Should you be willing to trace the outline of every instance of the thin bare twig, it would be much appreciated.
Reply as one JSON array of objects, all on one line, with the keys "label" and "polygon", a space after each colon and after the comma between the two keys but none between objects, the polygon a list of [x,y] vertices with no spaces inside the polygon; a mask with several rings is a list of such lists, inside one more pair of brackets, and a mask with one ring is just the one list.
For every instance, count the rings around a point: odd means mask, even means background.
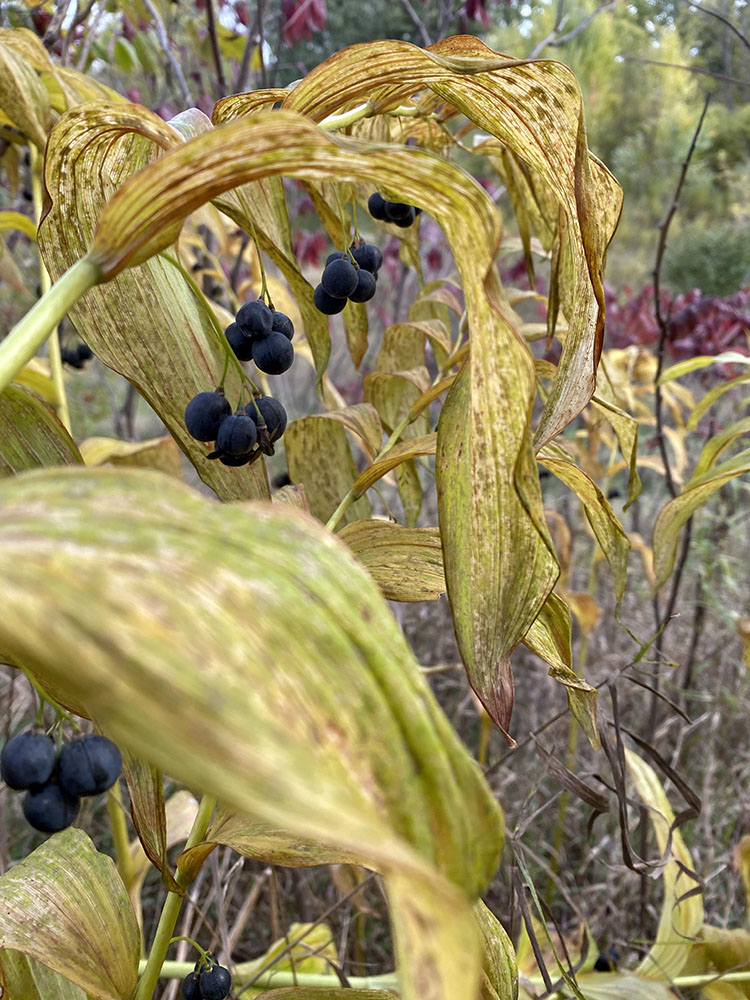
[{"label": "thin bare twig", "polygon": [[623,55],[621,59],[625,62],[630,62],[658,66],[666,68],[682,70],[688,72],[709,77],[722,82],[726,82],[740,86],[750,87],[750,80],[737,78],[715,73],[701,68],[632,56]]},{"label": "thin bare twig", "polygon": [[426,47],[431,45],[432,41],[425,25],[417,13],[410,0],[401,0],[402,5],[419,32],[423,43]]},{"label": "thin bare twig", "polygon": [[212,55],[216,72],[217,83],[221,98],[227,95],[227,89],[219,46],[213,2],[213,0],[206,0],[207,27],[210,40]]},{"label": "thin bare twig", "polygon": [[694,153],[711,98],[710,94],[706,96],[699,121],[682,168],[674,195],[666,216],[660,227],[660,235],[653,274],[655,315],[660,334],[657,350],[657,369],[654,377],[655,389],[655,402],[656,436],[664,467],[667,486],[673,499],[677,494],[666,449],[666,444],[663,431],[662,408],[662,394],[659,379],[663,368],[665,345],[668,333],[667,319],[662,315],[660,297],[660,279],[669,228],[677,209],[689,166]]},{"label": "thin bare twig", "polygon": [[186,107],[191,107],[193,103],[185,77],[180,66],[171,49],[165,25],[158,10],[152,0],[142,0],[153,20],[157,38],[180,89],[183,101]]},{"label": "thin bare twig", "polygon": [[596,17],[605,11],[614,9],[618,0],[608,0],[608,2],[602,3],[598,6],[565,34],[561,34],[563,28],[567,22],[568,15],[561,15],[561,4],[558,10],[559,19],[549,36],[536,45],[529,58],[537,59],[545,47],[558,47],[563,45],[585,31]]},{"label": "thin bare twig", "polygon": [[737,36],[744,46],[750,50],[750,40],[730,21],[725,17],[716,11],[702,6],[692,0],[687,0],[688,5],[705,14],[715,18],[727,27]]}]

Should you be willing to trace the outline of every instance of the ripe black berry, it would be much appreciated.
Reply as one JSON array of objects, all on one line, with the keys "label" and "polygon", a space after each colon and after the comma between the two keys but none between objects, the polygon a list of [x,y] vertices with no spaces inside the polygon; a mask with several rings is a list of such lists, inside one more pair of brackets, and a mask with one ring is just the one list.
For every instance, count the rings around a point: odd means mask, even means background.
[{"label": "ripe black berry", "polygon": [[79,801],[77,797],[67,795],[59,785],[49,784],[36,791],[28,791],[23,800],[23,812],[26,819],[33,828],[41,832],[48,833],[57,832],[71,825],[76,818],[79,808]]},{"label": "ripe black berry", "polygon": [[228,326],[224,333],[236,357],[243,362],[251,360],[252,356],[252,340],[246,337],[238,323],[234,322]]},{"label": "ripe black berry", "polygon": [[200,989],[200,979],[195,972],[190,972],[183,980],[181,986],[181,990],[184,1000],[202,1000],[202,995]]},{"label": "ripe black berry", "polygon": [[220,424],[231,412],[231,407],[222,390],[201,392],[190,400],[185,411],[185,424],[189,434],[200,441],[211,441],[215,440]]},{"label": "ripe black berry", "polygon": [[314,305],[320,312],[329,315],[340,313],[345,307],[347,300],[346,298],[337,298],[332,296],[327,293],[322,284],[320,284],[315,288],[314,295]]},{"label": "ripe black berry", "polygon": [[358,284],[356,289],[351,293],[349,297],[351,301],[361,303],[368,301],[374,296],[377,283],[375,275],[361,268],[358,272]]},{"label": "ripe black berry", "polygon": [[93,357],[93,353],[90,347],[84,343],[80,343],[76,350],[76,354],[79,361],[84,362],[89,360]]},{"label": "ripe black berry", "polygon": [[288,370],[292,365],[294,358],[294,349],[290,341],[283,333],[273,332],[266,337],[253,341],[252,352],[253,360],[259,370],[267,374],[278,375]]},{"label": "ripe black berry", "polygon": [[201,996],[204,1000],[224,1000],[230,992],[232,981],[231,975],[227,969],[219,965],[214,965],[201,973],[199,977]]},{"label": "ripe black berry", "polygon": [[335,260],[344,259],[348,256],[345,252],[341,251],[335,251],[328,255],[325,262],[326,266]]},{"label": "ripe black berry", "polygon": [[415,209],[411,206],[409,206],[409,212],[404,218],[393,219],[393,224],[401,228],[408,228],[414,223],[416,216]]},{"label": "ripe black berry", "polygon": [[377,221],[386,221],[385,208],[385,201],[380,194],[376,192],[368,198],[368,210],[373,219]]},{"label": "ripe black berry", "polygon": [[280,401],[270,396],[260,396],[246,405],[245,410],[248,415],[257,425],[260,421],[258,410],[266,426],[272,443],[281,438],[287,426],[287,413]]},{"label": "ripe black berry", "polygon": [[405,219],[411,214],[413,214],[413,206],[407,203],[394,202],[386,201],[384,208],[387,220],[392,222]]},{"label": "ripe black berry", "polygon": [[294,335],[294,327],[290,318],[281,312],[273,311],[273,322],[272,331],[281,333],[291,341]]},{"label": "ripe black berry", "polygon": [[82,369],[84,366],[84,359],[80,358],[76,348],[63,348],[61,351],[61,358],[62,362],[76,369]]},{"label": "ripe black berry", "polygon": [[227,417],[223,422],[219,430],[216,440],[216,448],[224,455],[233,457],[248,456],[257,442],[257,427],[254,421],[244,413],[239,413]]},{"label": "ripe black berry", "polygon": [[72,741],[64,746],[60,754],[58,769],[58,779],[60,787],[68,796],[88,796],[100,794],[110,788],[118,778],[122,765],[122,758],[119,750],[113,742],[105,737],[97,734],[87,734],[81,738]]},{"label": "ripe black berry", "polygon": [[349,260],[343,259],[333,261],[325,267],[321,279],[321,283],[325,291],[331,296],[338,298],[347,298],[357,286],[357,270]]},{"label": "ripe black berry", "polygon": [[239,310],[236,317],[236,321],[247,337],[263,337],[271,332],[273,321],[273,314],[269,307],[261,300],[256,300],[244,304]]},{"label": "ripe black berry", "polygon": [[372,273],[376,273],[382,265],[383,258],[380,249],[373,244],[364,243],[357,247],[352,249],[352,253],[360,268]]},{"label": "ripe black berry", "polygon": [[36,785],[44,785],[52,775],[57,757],[55,745],[52,739],[44,734],[27,731],[13,736],[5,745],[0,756],[0,774],[9,788],[16,790],[24,790]]}]

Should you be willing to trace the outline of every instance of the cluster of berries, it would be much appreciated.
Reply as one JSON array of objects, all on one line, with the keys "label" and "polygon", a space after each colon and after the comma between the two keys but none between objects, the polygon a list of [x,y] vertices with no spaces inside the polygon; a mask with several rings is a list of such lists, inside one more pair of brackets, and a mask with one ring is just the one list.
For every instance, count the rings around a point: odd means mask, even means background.
[{"label": "cluster of berries", "polygon": [[228,970],[217,963],[210,955],[206,955],[205,959],[201,959],[196,963],[194,971],[183,980],[181,989],[184,1000],[224,1000],[229,994],[232,983],[232,978]]},{"label": "cluster of berries", "polygon": [[408,228],[413,224],[417,216],[422,212],[421,208],[404,203],[387,201],[377,191],[368,200],[368,209],[373,219],[391,223],[402,228]]},{"label": "cluster of berries", "polygon": [[112,741],[101,735],[87,734],[64,745],[59,754],[52,739],[41,731],[27,730],[12,737],[5,745],[0,756],[0,775],[9,788],[18,791],[24,790],[23,811],[25,818],[34,829],[46,833],[57,832],[71,825],[77,817],[81,798],[100,794],[108,790],[118,778],[122,765],[121,753]]},{"label": "cluster of berries", "polygon": [[291,343],[294,333],[294,326],[289,317],[282,313],[272,310],[261,300],[254,300],[246,303],[239,309],[234,322],[227,327],[225,335],[236,357],[243,362],[252,360],[260,371],[272,375],[282,374],[290,368],[294,359],[294,349]]},{"label": "cluster of berries", "polygon": [[234,414],[221,386],[217,390],[201,392],[190,400],[185,411],[185,425],[191,436],[200,441],[215,442],[215,450],[208,455],[208,459],[218,459],[226,466],[240,466],[251,463],[262,453],[270,455],[274,454],[273,443],[282,437],[287,425],[287,415],[282,403],[270,396],[257,396]]},{"label": "cluster of berries", "polygon": [[348,252],[336,251],[328,256],[321,280],[314,293],[314,304],[319,311],[327,315],[339,314],[345,307],[347,300],[360,303],[368,301],[375,295],[378,271],[382,263],[382,254],[378,247],[372,244],[363,243],[356,247],[350,247]]},{"label": "cluster of berries", "polygon": [[93,353],[90,347],[86,344],[82,342],[75,347],[66,347],[61,349],[61,356],[62,362],[76,369],[82,369],[87,361],[93,357]]}]

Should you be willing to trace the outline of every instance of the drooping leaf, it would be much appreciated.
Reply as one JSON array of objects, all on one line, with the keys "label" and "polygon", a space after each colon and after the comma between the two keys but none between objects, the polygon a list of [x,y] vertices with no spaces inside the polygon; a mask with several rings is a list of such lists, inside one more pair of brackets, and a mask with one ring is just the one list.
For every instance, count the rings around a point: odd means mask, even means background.
[{"label": "drooping leaf", "polygon": [[82,458],[74,442],[49,405],[33,391],[21,384],[10,384],[0,394],[0,477],[12,475],[26,470],[44,466],[81,464]]},{"label": "drooping leaf", "polygon": [[[423,365],[410,370],[393,372],[374,372],[366,375],[363,381],[364,398],[375,407],[387,429],[392,430],[410,415],[413,406],[429,388],[430,378],[427,370]],[[429,433],[429,424],[425,416],[406,425],[402,437],[417,437]]]},{"label": "drooping leaf", "polygon": [[572,669],[571,635],[572,631],[570,609],[563,598],[553,592],[548,597],[539,614],[524,637],[523,642],[528,648],[550,665],[549,674],[565,686],[571,711],[595,750],[600,744],[596,716],[598,694],[596,690]]},{"label": "drooping leaf", "polygon": [[48,359],[34,358],[16,374],[14,381],[32,390],[54,407],[58,402],[59,398],[58,392],[51,375]]},{"label": "drooping leaf", "polygon": [[12,211],[0,211],[0,232],[12,230],[17,230],[21,232],[33,241],[36,241],[36,226],[30,218],[18,212]]},{"label": "drooping leaf", "polygon": [[625,587],[630,546],[629,538],[609,503],[595,482],[571,461],[548,448],[539,454],[539,461],[578,495],[590,525],[613,573],[615,594],[618,605],[622,599]]},{"label": "drooping leaf", "polygon": [[689,874],[694,868],[691,856],[679,831],[671,829],[675,817],[665,793],[653,769],[634,753],[626,749],[625,758],[629,774],[641,798],[649,808],[649,817],[659,849],[663,854],[670,848],[670,857],[665,864],[662,875],[664,894],[656,938],[650,950],[635,970],[636,974],[647,979],[670,982],[679,975],[689,955],[693,941],[698,934],[704,919],[702,895],[692,893],[699,883]]},{"label": "drooping leaf", "polygon": [[87,1000],[86,994],[81,988],[48,967],[20,952],[11,950],[0,950],[0,984],[3,990],[3,996],[12,1000],[17,997],[26,1000],[64,1000]]},{"label": "drooping leaf", "polygon": [[[357,476],[357,469],[346,434],[344,423],[334,419],[329,419],[324,415],[315,415],[293,421],[287,428],[284,438],[285,448],[290,477],[294,483],[303,485],[311,513],[324,523],[329,519],[351,487]],[[343,516],[343,523],[370,515],[370,504],[365,497],[353,504]]]},{"label": "drooping leaf", "polygon": [[[750,972],[750,932],[740,928],[718,928],[704,923],[701,932],[701,938],[705,944],[707,957],[710,963],[711,970],[715,969],[719,972]],[[732,984],[743,997],[750,997],[750,981]]]},{"label": "drooping leaf", "polygon": [[0,484],[0,593],[7,613],[0,622],[0,643],[86,703],[112,738],[156,766],[251,818],[306,842],[367,856],[367,865],[384,871],[401,962],[402,996],[421,999],[419,972],[429,968],[436,998],[447,1000],[458,991],[472,998],[479,975],[479,946],[470,906],[494,873],[503,836],[501,812],[479,771],[436,704],[381,594],[343,545],[311,519],[285,505],[215,504],[172,479],[150,471],[87,470],[28,474]]},{"label": "drooping leaf", "polygon": [[726,351],[716,355],[701,355],[679,362],[665,370],[659,377],[658,384],[662,385],[713,364],[729,364],[750,365],[750,356],[734,351]]},{"label": "drooping leaf", "polygon": [[654,527],[652,543],[656,585],[661,586],[669,577],[673,569],[680,530],[691,515],[715,492],[725,483],[738,476],[750,474],[750,448],[713,468],[701,476],[692,478],[681,494],[666,504],[658,514]]},{"label": "drooping leaf", "polygon": [[[444,402],[438,427],[437,470],[438,501],[446,578],[458,645],[472,686],[493,720],[507,733],[513,704],[513,680],[509,656],[537,617],[554,582],[558,570],[543,514],[539,482],[529,440],[527,402],[520,402],[517,391],[525,392],[519,369],[494,372],[500,381],[494,398],[495,378],[489,375],[497,361],[488,358],[485,369],[472,352],[471,368],[462,368]],[[519,406],[513,416],[506,408],[507,399],[515,399]],[[477,398],[473,400],[473,378],[478,382]],[[533,371],[530,358],[528,372],[533,384]],[[521,490],[527,505],[521,504]],[[488,438],[489,427],[495,432]]]},{"label": "drooping leaf", "polygon": [[114,466],[153,468],[177,477],[181,477],[182,467],[179,450],[172,436],[163,436],[138,442],[129,442],[111,438],[99,437],[89,438],[80,443],[80,451],[85,463],[91,466],[110,464]]},{"label": "drooping leaf", "polygon": [[377,412],[374,407],[367,403],[360,403],[334,410],[328,410],[318,416],[338,421],[354,434],[371,460],[379,450],[383,441],[383,429]]},{"label": "drooping leaf", "polygon": [[410,528],[382,520],[362,520],[348,523],[339,533],[339,537],[348,545],[376,582],[387,599],[397,601],[424,601],[437,600],[445,591],[440,534],[437,528]]},{"label": "drooping leaf", "polygon": [[382,456],[365,469],[357,478],[352,487],[355,496],[361,496],[382,477],[402,463],[416,457],[435,454],[437,436],[434,432],[421,437],[410,438],[394,446]]},{"label": "drooping leaf", "polygon": [[47,133],[51,125],[51,112],[48,93],[37,74],[24,57],[17,53],[9,42],[9,36],[13,33],[4,28],[0,36],[0,109],[5,113],[12,124],[31,142],[40,150],[44,150],[47,139]]},{"label": "drooping leaf", "polygon": [[518,991],[518,972],[515,952],[511,941],[503,926],[483,902],[479,901],[474,908],[474,914],[481,931],[483,947],[483,965],[485,981],[483,988],[483,1000],[516,1000]]},{"label": "drooping leaf", "polygon": [[129,846],[133,877],[129,892],[139,926],[142,926],[142,897],[141,892],[144,880],[153,863],[144,850],[144,843],[148,844],[150,853],[159,863],[155,866],[168,875],[162,879],[165,885],[176,887],[166,867],[166,851],[187,838],[198,811],[198,802],[190,792],[183,790],[176,791],[160,808],[157,796],[159,781],[153,780],[145,768],[139,772],[146,779],[139,785],[136,793],[138,800],[137,813],[133,803],[133,771],[127,767],[127,750],[124,756],[125,771],[131,793],[131,814],[141,839],[134,839]]},{"label": "drooping leaf", "polygon": [[[258,1000],[351,1000],[351,989],[339,988],[313,987],[300,986],[270,990],[257,994]],[[398,996],[398,994],[380,989],[374,990],[367,990],[357,989],[357,1000],[384,1000]],[[247,996],[247,992],[240,995]]]},{"label": "drooping leaf", "polygon": [[[121,275],[116,281],[90,290],[69,314],[79,332],[103,362],[129,379],[155,409],[203,479],[224,499],[268,497],[268,488],[262,460],[250,466],[229,469],[218,462],[205,459],[212,446],[195,441],[184,428],[184,412],[187,402],[197,393],[217,387],[224,364],[225,343],[212,325],[205,301],[201,302],[175,265],[159,257]],[[45,182],[53,202],[39,229],[40,248],[53,280],[85,252],[103,207],[110,197],[113,189],[162,149],[182,145],[178,134],[155,115],[138,106],[89,104],[65,114],[51,134],[45,164]],[[241,375],[232,365],[224,388],[233,407],[239,400]]]},{"label": "drooping leaf", "polygon": [[693,479],[698,479],[714,468],[718,459],[724,450],[732,444],[737,438],[750,432],[750,416],[734,422],[723,430],[713,435],[706,443],[697,461],[691,478],[686,485],[688,489]]},{"label": "drooping leaf", "polygon": [[111,859],[97,852],[89,837],[81,830],[70,828],[51,837],[21,862],[0,876],[0,948],[12,948],[41,962],[81,988],[94,1000],[129,1000],[136,984],[140,951],[140,936],[130,900]]},{"label": "drooping leaf", "polygon": [[628,499],[625,509],[637,499],[641,491],[641,483],[637,468],[638,430],[638,424],[634,417],[603,397],[595,395],[592,398],[592,405],[602,413],[611,425],[616,435],[621,452],[627,464],[629,473],[628,484]]}]

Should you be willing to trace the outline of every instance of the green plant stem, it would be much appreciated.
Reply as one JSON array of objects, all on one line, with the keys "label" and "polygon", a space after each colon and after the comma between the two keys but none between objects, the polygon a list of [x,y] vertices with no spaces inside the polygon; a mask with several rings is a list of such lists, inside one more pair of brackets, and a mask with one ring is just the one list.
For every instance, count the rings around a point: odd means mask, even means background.
[{"label": "green plant stem", "polygon": [[[333,975],[295,972],[291,970],[278,970],[266,972],[253,981],[253,988],[264,988],[293,986],[320,987],[340,987],[340,980]],[[398,988],[398,978],[395,972],[369,977],[347,977],[347,984],[353,989],[371,989],[393,990]],[[170,979],[181,979],[193,970],[194,962],[167,961],[163,963],[160,977]],[[238,981],[251,977],[258,960],[237,964],[233,969],[234,978]],[[145,967],[146,962],[141,962],[141,970]]]},{"label": "green plant stem", "polygon": [[[161,913],[149,956],[145,963],[133,1000],[151,1000],[165,963],[166,954],[173,936],[183,897],[176,892],[168,892]],[[203,840],[208,829],[216,801],[211,797],[204,794],[186,844],[186,850]],[[178,867],[175,876],[177,883],[185,888],[188,883],[185,879],[185,873]],[[191,963],[184,975],[193,968]]]},{"label": "green plant stem", "polygon": [[28,363],[68,311],[86,292],[100,282],[102,275],[101,268],[94,260],[87,256],[78,261],[69,269],[13,328],[0,345],[0,392],[4,389],[22,368]]},{"label": "green plant stem", "polygon": [[[70,416],[64,382],[59,334],[56,327],[49,338],[48,351],[51,376],[56,391],[57,401],[56,407],[58,416],[64,427],[71,433]],[[31,144],[29,148],[30,156],[32,193],[35,222],[38,228],[41,217],[43,196],[42,191],[42,160],[35,146]],[[47,293],[51,286],[51,281],[37,241],[36,245],[38,254],[40,277],[40,287],[43,295]]]},{"label": "green plant stem", "polygon": [[122,798],[119,779],[112,787],[107,798],[107,810],[113,839],[117,868],[126,889],[129,893],[134,877],[134,870]]}]

